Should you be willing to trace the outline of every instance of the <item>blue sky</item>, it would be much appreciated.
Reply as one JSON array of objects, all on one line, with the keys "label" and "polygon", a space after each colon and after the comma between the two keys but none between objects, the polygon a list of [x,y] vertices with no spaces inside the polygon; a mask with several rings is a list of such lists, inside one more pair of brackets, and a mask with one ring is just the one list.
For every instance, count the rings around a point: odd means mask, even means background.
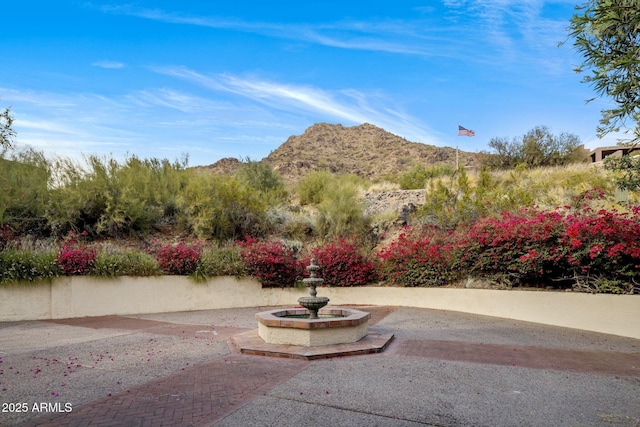
[{"label": "blue sky", "polygon": [[[293,135],[320,121],[350,126],[368,122],[412,141],[482,152],[492,137],[516,137],[539,125],[547,125],[555,135],[564,132],[577,134],[588,148],[616,143],[614,138],[598,141],[594,133],[605,101],[584,102],[595,93],[572,70],[581,60],[569,42],[559,48],[557,43],[567,41],[567,25],[574,11],[574,1],[516,0],[330,1],[306,2],[143,0],[132,2],[28,1],[3,4],[0,44],[0,108],[11,107],[18,146],[29,145],[48,154],[80,159],[88,154],[166,158],[174,160],[188,153],[190,165],[208,165],[223,157],[262,159]],[[457,137],[457,124],[475,130],[476,137]]]}]

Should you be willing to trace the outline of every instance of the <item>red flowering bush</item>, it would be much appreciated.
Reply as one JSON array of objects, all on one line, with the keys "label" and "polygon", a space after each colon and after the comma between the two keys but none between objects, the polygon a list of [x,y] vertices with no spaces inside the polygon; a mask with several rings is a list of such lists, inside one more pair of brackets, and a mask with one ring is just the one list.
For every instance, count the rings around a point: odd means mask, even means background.
[{"label": "red flowering bush", "polygon": [[263,287],[293,287],[302,275],[302,267],[298,262],[296,256],[296,251],[292,248],[288,248],[282,241],[260,241],[247,237],[244,242],[239,242],[241,248],[241,256],[246,266],[248,274],[257,277],[260,281]]},{"label": "red flowering bush", "polygon": [[7,243],[15,239],[15,230],[8,224],[0,224],[0,250],[2,250],[6,247]]},{"label": "red flowering bush", "polygon": [[[311,251],[311,256],[315,257],[318,265],[323,269],[318,273],[324,280],[324,285],[335,286],[360,286],[368,284],[377,280],[377,264],[374,258],[365,254],[363,250],[352,240],[343,238],[339,238],[319,247],[315,248]],[[306,257],[301,263],[305,266],[309,265],[310,261],[310,257]]]},{"label": "red flowering bush", "polygon": [[564,257],[566,250],[560,243],[564,227],[564,214],[560,211],[538,211],[534,209],[523,209],[514,213],[504,212],[500,217],[486,217],[479,220],[471,226],[468,232],[469,237],[475,244],[473,250],[469,251],[468,271],[475,275],[504,280],[512,284],[523,282],[535,283],[550,276],[563,276],[565,268]]},{"label": "red flowering bush", "polygon": [[595,212],[588,210],[568,215],[566,221],[566,228],[563,238],[563,243],[567,249],[567,262],[572,267],[575,276],[578,280],[588,278],[605,276],[608,280],[608,287],[612,285],[611,280],[618,283],[617,287],[622,287],[621,291],[633,291],[633,285],[624,286],[624,283],[630,284],[640,273],[640,206],[630,208],[630,212],[621,212],[602,210]]},{"label": "red flowering bush", "polygon": [[640,274],[640,206],[630,208],[625,212],[610,210],[593,211],[585,202],[597,196],[597,192],[591,192],[582,197],[579,206],[561,208],[551,211],[525,209],[512,213],[506,212],[499,216],[483,217],[470,226],[460,225],[454,232],[434,228],[408,229],[393,243],[378,253],[383,262],[383,271],[387,279],[406,286],[434,286],[446,284],[465,276],[483,277],[509,285],[532,284],[559,287],[572,287],[576,290],[595,292],[626,293],[640,292],[638,281]]},{"label": "red flowering bush", "polygon": [[427,227],[416,229],[407,228],[392,244],[378,252],[378,256],[383,260],[382,270],[385,278],[406,286],[439,286],[444,285],[456,279],[460,270],[455,268],[466,259],[460,249],[464,247],[465,240],[456,241],[454,233],[435,227]]},{"label": "red flowering bush", "polygon": [[56,259],[56,263],[60,268],[64,275],[85,275],[89,273],[93,267],[97,254],[97,250],[80,241],[87,237],[86,231],[80,234],[71,232],[64,240]]},{"label": "red flowering bush", "polygon": [[160,267],[165,274],[176,275],[188,275],[192,273],[196,270],[202,251],[203,243],[196,241],[188,243],[180,242],[176,244],[170,244],[160,245],[153,241],[149,252],[154,254]]}]

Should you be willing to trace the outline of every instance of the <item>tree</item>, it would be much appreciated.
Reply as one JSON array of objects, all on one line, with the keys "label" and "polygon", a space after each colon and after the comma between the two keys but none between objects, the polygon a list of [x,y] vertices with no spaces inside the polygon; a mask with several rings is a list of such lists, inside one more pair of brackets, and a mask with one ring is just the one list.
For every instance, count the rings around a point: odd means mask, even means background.
[{"label": "tree", "polygon": [[0,113],[0,148],[11,148],[13,144],[13,139],[16,134],[12,127],[14,119],[10,112],[10,108],[5,108],[5,110]]},{"label": "tree", "polygon": [[[576,71],[580,72],[591,71],[591,75],[584,76],[583,81],[592,84],[599,95],[609,97],[614,101],[615,107],[610,109],[602,110],[602,117],[597,130],[600,137],[612,132],[616,132],[623,128],[627,128],[633,132],[633,138],[622,142],[627,145],[637,145],[640,141],[640,0],[589,0],[577,9],[582,11],[572,17],[570,27],[570,35],[575,39],[574,45],[585,59]],[[640,186],[640,156],[634,158],[624,157],[618,158],[610,157],[605,160],[605,167],[619,175],[618,184],[621,189],[637,190]],[[626,125],[628,121],[635,122],[635,127]]]},{"label": "tree", "polygon": [[605,95],[613,100],[615,104],[614,108],[602,110],[602,117],[597,130],[600,137],[612,132],[616,132],[623,128],[629,120],[635,122],[634,137],[631,142],[640,143],[640,0],[590,0],[576,8],[581,12],[574,15],[570,22],[570,36],[575,40],[574,45],[584,57],[584,62],[575,70],[580,73],[591,72],[583,77],[583,82],[592,84],[596,92],[601,96]]},{"label": "tree", "polygon": [[502,169],[507,168],[513,168],[522,163],[529,167],[552,166],[563,165],[586,160],[585,150],[581,146],[580,139],[576,135],[565,133],[558,135],[553,135],[547,126],[538,126],[528,132],[524,135],[510,140],[506,138],[492,138],[488,145],[494,152],[487,155],[483,162],[485,166],[493,167]]}]

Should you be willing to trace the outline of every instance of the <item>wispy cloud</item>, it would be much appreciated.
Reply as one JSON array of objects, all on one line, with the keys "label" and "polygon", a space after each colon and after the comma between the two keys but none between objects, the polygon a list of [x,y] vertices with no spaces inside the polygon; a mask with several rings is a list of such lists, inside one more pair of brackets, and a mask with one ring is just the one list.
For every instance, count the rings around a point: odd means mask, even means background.
[{"label": "wispy cloud", "polygon": [[133,91],[118,95],[106,96],[87,93],[24,91],[0,87],[3,99],[12,106],[12,113],[15,118],[14,128],[17,132],[17,146],[30,146],[49,155],[67,156],[81,161],[84,154],[113,155],[118,158],[132,153],[144,157],[179,158],[185,153],[190,153],[195,164],[210,164],[222,157],[239,157],[248,156],[262,158],[284,141],[289,136],[300,130],[300,116],[284,112],[276,113],[253,102],[242,102],[242,98],[219,99],[219,96],[201,96],[202,90],[197,94],[167,88]]},{"label": "wispy cloud", "polygon": [[472,21],[489,42],[508,56],[514,58],[522,56],[522,52],[532,51],[537,52],[543,50],[547,52],[565,37],[566,20],[552,20],[543,18],[543,9],[550,4],[563,4],[567,6],[573,6],[574,0],[445,0],[444,4],[454,16],[465,16],[468,21]]},{"label": "wispy cloud", "polygon": [[125,64],[121,62],[117,61],[105,60],[101,60],[93,63],[91,65],[96,67],[108,69],[120,69],[125,67]]},{"label": "wispy cloud", "polygon": [[208,89],[229,93],[276,110],[298,115],[305,113],[316,121],[327,120],[345,121],[352,124],[371,123],[416,141],[438,145],[437,137],[431,132],[426,124],[397,108],[389,107],[389,100],[377,94],[364,93],[354,89],[347,89],[339,91],[329,91],[313,86],[284,83],[258,78],[227,75],[205,75],[183,67],[157,68],[157,72],[190,81]]},{"label": "wispy cloud", "polygon": [[[366,21],[348,20],[319,23],[300,23],[256,22],[233,18],[188,15],[184,13],[159,9],[148,9],[130,5],[100,6],[99,9],[106,13],[127,15],[160,22],[258,34],[263,36],[291,40],[297,43],[308,43],[342,49],[380,52],[429,58],[458,58],[467,62],[490,63],[507,63],[526,62],[547,64],[544,68],[553,72],[561,58],[555,48],[558,42],[564,39],[565,21],[554,21],[541,17],[546,4],[572,4],[572,0],[443,0],[444,7],[448,9],[449,20],[433,20],[428,12],[435,6],[415,9],[415,16],[402,20],[383,19]],[[478,50],[478,43],[484,47]]]},{"label": "wispy cloud", "polygon": [[252,22],[240,19],[205,16],[191,16],[178,12],[171,12],[159,9],[150,9],[140,8],[129,5],[111,5],[98,8],[106,13],[127,15],[160,22],[207,27],[215,29],[223,29],[258,34],[266,36],[316,44],[344,49],[374,51],[430,57],[436,55],[450,55],[450,49],[436,49],[423,43],[426,39],[444,41],[438,30],[422,21],[395,21],[389,20],[368,22],[362,21],[346,21],[311,24],[300,23],[288,24],[269,22]]}]

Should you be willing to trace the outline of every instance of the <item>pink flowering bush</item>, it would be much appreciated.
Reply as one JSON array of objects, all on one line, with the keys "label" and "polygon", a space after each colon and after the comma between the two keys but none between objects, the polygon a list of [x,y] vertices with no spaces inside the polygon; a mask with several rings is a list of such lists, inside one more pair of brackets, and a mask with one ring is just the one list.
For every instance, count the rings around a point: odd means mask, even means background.
[{"label": "pink flowering bush", "polygon": [[405,286],[439,286],[444,285],[456,279],[459,271],[455,268],[466,258],[460,250],[465,242],[455,240],[456,235],[452,232],[435,227],[424,227],[422,228],[407,228],[393,243],[379,251],[377,255],[382,261],[382,274],[386,279]]},{"label": "pink flowering bush", "polygon": [[[597,280],[601,281],[608,291],[616,293],[633,292],[634,285],[638,287],[640,272],[640,206],[630,208],[630,212],[621,212],[602,210],[595,212],[587,210],[569,214],[566,219],[566,228],[562,242],[566,249],[566,261],[580,286],[592,291],[597,291]],[[594,279],[596,286],[594,290]]]},{"label": "pink flowering bush", "polygon": [[87,236],[87,232],[77,233],[71,232],[65,239],[56,259],[57,264],[64,275],[85,275],[89,273],[93,267],[96,259],[97,253],[96,249],[82,242]]},{"label": "pink flowering bush", "polygon": [[[330,286],[362,286],[373,282],[377,280],[377,263],[375,258],[366,254],[363,249],[352,240],[343,238],[338,238],[322,246],[317,247],[311,250],[311,255],[302,260],[303,267],[309,266],[311,256],[316,258],[316,263],[322,267],[319,274],[324,280],[324,284]],[[305,270],[305,275],[309,274]]]},{"label": "pink flowering bush", "polygon": [[564,227],[564,215],[560,210],[548,211],[540,211],[533,209],[523,209],[514,213],[505,212],[496,217],[491,216],[482,218],[473,224],[468,231],[469,238],[475,244],[470,248],[467,267],[471,273],[512,284],[527,283],[537,283],[551,277],[560,277],[566,273],[565,262],[566,248],[560,244]]},{"label": "pink flowering bush", "polygon": [[485,278],[511,286],[527,285],[540,285],[594,292],[625,293],[640,292],[640,206],[631,207],[624,211],[590,209],[588,202],[598,196],[597,192],[589,192],[580,196],[578,206],[558,208],[554,210],[522,209],[516,212],[505,212],[497,216],[486,216],[469,225],[459,225],[453,232],[432,227],[408,229],[395,241],[377,254],[382,261],[382,270],[386,279],[407,286],[440,286],[467,276]]},{"label": "pink flowering bush", "polygon": [[293,287],[302,276],[302,268],[297,259],[295,250],[286,246],[282,241],[268,241],[256,240],[250,237],[246,237],[245,241],[237,243],[241,246],[241,256],[246,266],[247,273],[256,277],[259,279],[263,287]]},{"label": "pink flowering bush", "polygon": [[202,251],[203,243],[199,241],[185,242],[179,242],[175,244],[160,244],[154,240],[149,250],[156,258],[160,267],[165,274],[176,275],[188,275],[192,273],[196,270]]}]

